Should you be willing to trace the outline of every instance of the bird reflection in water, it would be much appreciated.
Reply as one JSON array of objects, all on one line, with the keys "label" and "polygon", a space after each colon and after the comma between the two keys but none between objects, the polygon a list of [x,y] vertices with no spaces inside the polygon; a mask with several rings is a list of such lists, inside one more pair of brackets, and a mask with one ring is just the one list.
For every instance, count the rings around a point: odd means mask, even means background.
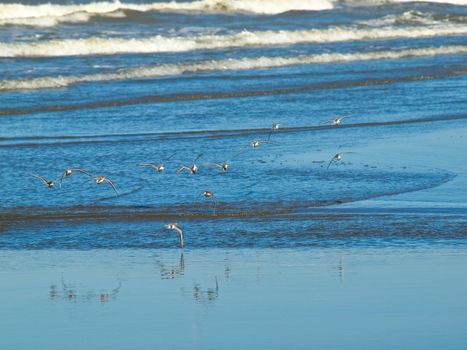
[{"label": "bird reflection in water", "polygon": [[215,279],[215,286],[216,287],[212,288],[203,289],[199,284],[195,284],[193,288],[193,296],[196,302],[199,303],[209,303],[213,302],[218,298],[219,294],[219,289],[217,277]]},{"label": "bird reflection in water", "polygon": [[78,290],[72,285],[66,283],[62,273],[61,279],[61,283],[62,287],[61,291],[55,284],[51,284],[49,290],[49,296],[50,300],[65,300],[70,302],[81,301],[89,301],[89,302],[97,300],[102,303],[106,303],[111,300],[116,298],[123,284],[119,280],[117,287],[109,291],[103,290],[98,293],[92,290],[78,292]]},{"label": "bird reflection in water", "polygon": [[231,273],[231,267],[229,257],[227,252],[225,259],[223,260],[225,261],[224,266],[224,276],[226,279],[230,279]]},{"label": "bird reflection in water", "polygon": [[339,260],[339,263],[337,268],[339,277],[342,282],[344,279],[344,266],[342,256]]},{"label": "bird reflection in water", "polygon": [[183,253],[181,253],[180,256],[179,260],[177,264],[173,266],[166,266],[163,262],[159,261],[156,262],[159,266],[161,279],[173,279],[178,277],[183,276],[185,268],[185,261]]}]

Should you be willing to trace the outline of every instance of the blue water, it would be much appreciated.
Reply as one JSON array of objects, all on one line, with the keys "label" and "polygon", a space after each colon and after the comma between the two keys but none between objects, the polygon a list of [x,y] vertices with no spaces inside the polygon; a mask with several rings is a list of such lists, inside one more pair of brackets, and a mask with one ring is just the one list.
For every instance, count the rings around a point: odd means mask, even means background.
[{"label": "blue water", "polygon": [[[450,4],[388,1],[230,1],[109,3],[48,1],[0,2],[0,271],[0,349],[9,349],[457,349],[464,349],[466,316],[467,170],[465,155],[467,148],[467,6]],[[178,233],[163,226],[175,222],[183,229],[185,248],[180,250]],[[144,162],[164,163],[164,172],[137,165]],[[199,167],[197,174],[176,171],[195,162]],[[82,168],[93,176],[77,172],[62,178],[66,168]],[[104,176],[115,184],[118,196],[109,183],[95,184],[96,176]],[[227,173],[208,162],[229,162]],[[334,116],[347,116],[338,127],[329,123]],[[31,174],[55,181],[53,189]],[[251,147],[252,140],[269,140],[256,148]],[[203,190],[214,193],[216,201],[202,196]],[[280,123],[280,128],[272,133],[272,123]],[[343,151],[341,161],[331,160]]]},{"label": "blue water", "polygon": [[[424,148],[429,152],[443,147],[416,139],[422,135],[465,128],[466,7],[444,4],[412,3],[356,6],[352,3],[340,3],[326,11],[289,11],[265,16],[259,6],[248,12],[233,9],[155,10],[122,8],[106,12],[100,3],[92,3],[93,8],[75,10],[70,6],[45,5],[48,12],[39,15],[34,3],[17,13],[2,4],[0,103],[1,217],[0,249],[63,249],[176,247],[176,238],[162,226],[174,220],[184,227],[188,247],[244,247],[361,246],[465,244],[466,207],[444,204],[443,212],[427,202],[407,212],[405,203],[387,212],[381,207],[343,211],[338,206],[405,193],[415,193],[465,178],[465,167],[455,169],[439,162],[447,155],[420,160]],[[96,176],[103,174],[116,184],[118,197],[107,183],[99,186],[80,172],[64,179],[62,188],[58,187],[64,168],[81,167]],[[375,154],[371,150],[386,144],[389,139],[396,143],[407,142],[407,152]],[[162,174],[136,165],[143,162],[159,163],[175,152]],[[175,174],[182,165],[190,164],[200,154],[198,175]],[[252,139],[268,139],[271,125],[278,121],[282,127],[271,135],[272,143],[251,148]],[[223,173],[205,163],[229,161],[229,172]],[[215,214],[212,202],[200,196],[205,189],[214,192],[217,201]],[[350,115],[338,128],[328,124],[332,116]],[[49,189],[30,173],[55,181],[55,188]],[[349,152],[342,161],[327,165],[337,152]],[[255,44],[236,36],[244,32]],[[354,33],[357,38],[348,40],[344,33]],[[459,160],[453,155],[449,163],[454,166]],[[287,35],[279,44],[275,41],[280,35]],[[213,41],[217,47],[205,46]],[[119,41],[126,43],[118,50]]]}]

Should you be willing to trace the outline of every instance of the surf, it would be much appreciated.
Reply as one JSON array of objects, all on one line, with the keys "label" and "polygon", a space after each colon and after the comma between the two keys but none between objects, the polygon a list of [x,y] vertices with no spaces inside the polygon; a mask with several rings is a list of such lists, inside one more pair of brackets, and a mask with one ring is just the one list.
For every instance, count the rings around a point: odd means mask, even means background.
[{"label": "surf", "polygon": [[65,20],[61,17],[71,17],[79,15],[83,18],[94,16],[108,16],[117,11],[130,10],[142,12],[157,11],[197,13],[240,13],[266,15],[273,15],[294,10],[301,11],[315,11],[328,10],[334,8],[332,2],[325,0],[270,0],[266,2],[261,0],[199,0],[201,1],[183,2],[172,1],[168,2],[159,2],[138,4],[134,3],[126,3],[118,1],[112,2],[93,2],[85,4],[53,4],[27,5],[19,3],[5,4],[0,4],[0,25],[10,25],[55,25]]},{"label": "surf", "polygon": [[396,27],[390,26],[378,28],[361,28],[353,26],[340,26],[321,29],[251,31],[245,30],[233,34],[221,35],[176,36],[172,37],[159,35],[146,38],[117,38],[95,37],[76,39],[59,39],[35,42],[0,42],[0,57],[8,58],[17,57],[51,57],[85,55],[101,55],[151,53],[164,52],[181,52],[197,50],[210,50],[237,47],[259,47],[308,43],[323,43],[370,40],[383,40],[401,38],[414,38],[446,36],[467,34],[467,26],[452,24],[444,25],[405,27]]},{"label": "surf", "polygon": [[190,73],[198,73],[216,71],[228,71],[275,68],[295,65],[318,64],[373,60],[394,59],[440,55],[467,54],[467,46],[453,45],[452,46],[432,47],[413,49],[368,52],[364,53],[329,53],[314,55],[304,55],[288,57],[269,57],[265,56],[253,58],[248,58],[213,60],[203,61],[191,63],[171,64],[149,65],[136,68],[122,69],[109,73],[104,73],[61,76],[50,76],[28,79],[6,80],[0,81],[0,91],[17,90],[25,90],[59,88],[67,87],[74,84],[118,80],[130,80],[180,75]]}]

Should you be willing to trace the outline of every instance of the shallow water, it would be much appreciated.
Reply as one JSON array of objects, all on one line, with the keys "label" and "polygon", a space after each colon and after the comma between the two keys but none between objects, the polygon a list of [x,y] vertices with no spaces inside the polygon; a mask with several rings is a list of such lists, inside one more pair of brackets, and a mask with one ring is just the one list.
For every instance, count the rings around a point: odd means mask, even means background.
[{"label": "shallow water", "polygon": [[446,249],[405,249],[298,249],[189,250],[182,253],[173,250],[55,251],[0,252],[0,307],[2,311],[0,346],[5,349],[20,348],[51,349],[74,348],[150,349],[159,348],[193,349],[235,349],[248,347],[275,349],[293,348],[352,349],[372,348],[383,349],[406,347],[413,349],[462,349],[465,345],[465,324],[467,320],[467,300],[466,257],[464,250]]},{"label": "shallow water", "polygon": [[[0,5],[2,64],[0,68],[0,178],[5,185],[0,188],[0,248],[29,249],[167,247],[174,245],[173,235],[161,228],[169,221],[180,222],[192,247],[257,247],[413,245],[413,240],[401,238],[421,234],[418,244],[464,244],[466,215],[465,195],[455,189],[466,185],[466,167],[459,163],[465,149],[466,7],[446,4],[418,3],[357,4],[350,2],[316,4],[307,11],[290,11],[312,3],[224,3],[204,2],[178,4],[129,4],[91,3],[78,7],[68,4]],[[81,167],[96,176],[105,175],[117,185],[118,197],[108,184],[98,185],[81,173],[60,179],[65,168]],[[159,163],[172,154],[163,174],[136,165],[142,162]],[[182,165],[190,165],[200,153],[198,175],[175,174]],[[206,163],[227,161],[231,166],[226,174]],[[349,115],[338,128],[327,124],[334,115]],[[55,188],[49,189],[30,172],[55,181]],[[250,141],[271,137],[272,143],[251,148]],[[200,196],[207,189],[216,195],[216,203]],[[337,152],[345,152],[342,162],[330,162]],[[270,124],[280,122],[280,129],[270,135]]]},{"label": "shallow water", "polygon": [[[467,8],[463,0],[452,0],[448,3],[391,1],[255,1],[142,2],[122,3],[56,1],[50,4],[33,0],[19,4],[9,0],[0,5],[0,349],[168,349],[310,349],[464,349],[466,320],[467,166],[464,160],[467,147],[467,45]],[[62,178],[64,169],[81,167],[95,176],[103,175],[114,181],[118,196],[108,183],[98,185],[83,172]],[[185,251],[180,251],[178,235],[163,226],[176,221],[184,231]],[[198,174],[176,173],[182,165],[191,165],[197,156]],[[137,166],[142,162],[165,163],[164,173]],[[228,161],[230,166],[226,174],[206,163]],[[332,117],[348,115],[339,126],[328,125]],[[56,181],[51,189],[30,173]],[[216,202],[201,196],[207,189],[216,195]],[[251,148],[251,140],[271,140]],[[343,160],[330,161],[341,151]],[[272,123],[282,124],[271,134]]]}]

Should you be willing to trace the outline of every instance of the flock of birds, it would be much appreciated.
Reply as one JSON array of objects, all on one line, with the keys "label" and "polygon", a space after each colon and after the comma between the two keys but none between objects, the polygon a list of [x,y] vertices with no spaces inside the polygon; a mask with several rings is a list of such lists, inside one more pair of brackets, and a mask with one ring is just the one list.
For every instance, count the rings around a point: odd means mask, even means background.
[{"label": "flock of birds", "polygon": [[[119,195],[115,184],[110,178],[101,175],[95,176],[86,170],[79,168],[66,168],[60,177],[59,186],[61,189],[64,179],[71,176],[75,173],[80,173],[94,180],[95,184],[99,185],[105,183],[109,184],[117,196]],[[259,147],[262,143],[271,143],[271,137],[273,133],[280,129],[281,123],[273,123],[267,139],[263,140],[259,139],[252,140],[249,145],[250,147],[255,148]],[[168,157],[164,158],[162,163],[158,164],[148,162],[138,164],[139,167],[149,167],[160,173],[165,170],[164,162],[168,161],[177,153],[175,152]],[[177,174],[184,172],[188,172],[190,174],[196,174],[198,171],[197,161],[202,155],[200,153],[191,165],[184,164],[178,169]],[[177,223],[171,223],[163,226],[169,230],[173,230],[178,233],[180,241],[180,247],[184,248],[184,236],[183,231]],[[49,188],[54,188],[55,184],[55,180],[50,180],[36,174],[30,173],[31,176],[40,180]],[[216,213],[217,202],[215,194],[210,191],[203,191],[202,196],[213,201],[213,212]],[[221,172],[227,172],[229,168],[229,163],[226,161],[222,163],[212,162],[206,163],[207,166],[215,166],[219,168]],[[341,152],[334,155],[329,162],[327,168],[328,169],[333,163],[341,161],[345,153],[352,153],[350,152]],[[335,117],[329,122],[324,123],[324,124],[336,126],[340,125],[343,119],[348,118],[348,116],[344,116],[340,117]],[[244,147],[234,154],[233,159],[246,149]]]}]

